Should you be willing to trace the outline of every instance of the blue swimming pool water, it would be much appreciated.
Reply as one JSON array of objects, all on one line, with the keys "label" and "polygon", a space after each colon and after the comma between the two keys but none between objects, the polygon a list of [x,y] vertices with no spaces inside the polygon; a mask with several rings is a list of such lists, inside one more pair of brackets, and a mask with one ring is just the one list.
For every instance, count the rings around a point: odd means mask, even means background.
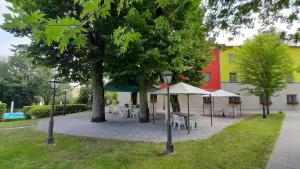
[{"label": "blue swimming pool water", "polygon": [[25,117],[24,113],[4,113],[3,118],[4,119],[14,119],[21,118],[25,118]]}]

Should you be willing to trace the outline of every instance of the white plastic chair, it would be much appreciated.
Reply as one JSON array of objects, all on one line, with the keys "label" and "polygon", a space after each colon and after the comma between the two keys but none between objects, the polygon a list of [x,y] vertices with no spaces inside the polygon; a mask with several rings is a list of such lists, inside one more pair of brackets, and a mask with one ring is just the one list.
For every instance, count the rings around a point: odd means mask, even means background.
[{"label": "white plastic chair", "polygon": [[189,121],[190,129],[193,130],[196,128],[199,122],[199,116],[195,114],[193,116],[189,117]]},{"label": "white plastic chair", "polygon": [[117,106],[113,106],[112,109],[112,115],[115,116],[119,116],[119,107]]},{"label": "white plastic chair", "polygon": [[184,117],[182,117],[177,115],[173,115],[173,128],[175,128],[177,123],[178,127],[178,129],[179,131],[182,124],[184,127],[185,130],[186,128],[186,126]]},{"label": "white plastic chair", "polygon": [[131,114],[131,116],[133,119],[138,118],[139,110],[139,108],[133,108]]},{"label": "white plastic chair", "polygon": [[120,105],[119,110],[119,117],[122,118],[126,118],[128,114],[128,109],[127,108],[122,106],[122,108]]}]

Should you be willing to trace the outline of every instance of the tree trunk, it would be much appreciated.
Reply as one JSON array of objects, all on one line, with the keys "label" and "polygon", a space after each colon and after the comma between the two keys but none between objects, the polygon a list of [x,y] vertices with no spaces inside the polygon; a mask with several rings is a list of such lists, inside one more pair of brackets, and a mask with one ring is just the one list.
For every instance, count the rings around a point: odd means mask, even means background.
[{"label": "tree trunk", "polygon": [[269,116],[270,111],[269,108],[269,102],[270,102],[268,93],[266,93],[266,111]]},{"label": "tree trunk", "polygon": [[263,118],[266,118],[265,103],[265,98],[263,93],[262,95],[262,99],[263,113]]},{"label": "tree trunk", "polygon": [[147,88],[146,83],[142,81],[142,82],[139,83],[140,90],[139,95],[139,104],[140,108],[139,115],[139,122],[144,123],[150,122],[149,117],[148,99],[147,94]]},{"label": "tree trunk", "polygon": [[104,122],[105,120],[105,109],[104,94],[103,79],[103,75],[101,71],[98,71],[102,69],[97,67],[93,70],[95,70],[92,75],[92,80],[93,98],[92,112],[93,111],[91,122]]},{"label": "tree trunk", "polygon": [[172,107],[173,112],[180,112],[180,105],[178,100],[178,96],[176,95],[170,95],[170,99]]}]

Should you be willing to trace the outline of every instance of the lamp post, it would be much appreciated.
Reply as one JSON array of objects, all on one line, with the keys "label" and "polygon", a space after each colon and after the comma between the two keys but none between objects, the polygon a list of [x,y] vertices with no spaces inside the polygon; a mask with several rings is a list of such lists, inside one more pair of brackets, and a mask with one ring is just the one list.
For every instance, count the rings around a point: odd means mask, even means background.
[{"label": "lamp post", "polygon": [[67,114],[66,113],[66,105],[67,97],[67,93],[68,89],[66,85],[64,87],[64,102],[63,115]]},{"label": "lamp post", "polygon": [[53,132],[54,122],[53,118],[55,109],[55,100],[56,90],[61,82],[56,79],[52,79],[50,82],[51,87],[53,90],[52,108],[52,109],[50,113],[49,127],[48,130],[47,144],[52,144],[54,143]]},{"label": "lamp post", "polygon": [[173,152],[172,136],[171,131],[170,113],[170,99],[169,84],[170,84],[172,79],[173,73],[169,71],[164,71],[162,75],[165,83],[167,83],[167,137],[166,150],[165,154],[169,154]]}]

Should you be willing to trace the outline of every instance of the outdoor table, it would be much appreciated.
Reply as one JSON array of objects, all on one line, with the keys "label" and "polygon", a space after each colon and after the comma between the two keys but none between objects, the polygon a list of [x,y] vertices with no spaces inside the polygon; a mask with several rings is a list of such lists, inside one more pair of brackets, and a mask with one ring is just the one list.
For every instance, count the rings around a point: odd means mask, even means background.
[{"label": "outdoor table", "polygon": [[[184,117],[186,126],[187,126],[186,129],[187,130],[189,128],[187,120],[188,120],[188,113],[178,112],[172,112],[171,114],[177,115],[183,117]],[[193,114],[189,114],[189,117],[193,117]]]},{"label": "outdoor table", "polygon": [[224,111],[223,109],[215,109],[212,111],[216,114],[221,115],[221,113],[224,117],[225,116]]}]

